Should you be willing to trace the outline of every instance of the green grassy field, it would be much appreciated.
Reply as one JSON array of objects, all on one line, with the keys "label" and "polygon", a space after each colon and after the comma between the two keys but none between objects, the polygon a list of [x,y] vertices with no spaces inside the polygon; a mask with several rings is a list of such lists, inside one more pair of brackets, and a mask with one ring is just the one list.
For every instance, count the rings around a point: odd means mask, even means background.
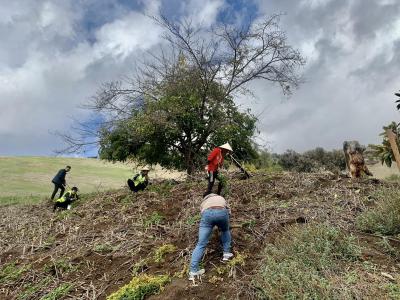
[{"label": "green grassy field", "polygon": [[49,198],[53,188],[52,179],[59,169],[63,168],[67,165],[71,165],[72,169],[66,176],[68,186],[78,186],[82,193],[119,188],[125,185],[126,180],[133,175],[132,165],[118,163],[114,164],[95,159],[81,158],[46,157],[0,157],[0,204],[25,203],[30,203]]}]

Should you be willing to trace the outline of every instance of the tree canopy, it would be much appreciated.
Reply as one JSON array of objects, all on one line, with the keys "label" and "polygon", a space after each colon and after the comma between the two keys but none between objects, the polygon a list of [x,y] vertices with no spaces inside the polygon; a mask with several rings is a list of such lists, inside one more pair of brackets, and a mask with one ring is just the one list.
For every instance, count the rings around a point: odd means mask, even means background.
[{"label": "tree canopy", "polygon": [[[301,80],[297,70],[304,64],[304,60],[298,51],[287,44],[285,33],[279,27],[279,14],[271,17],[266,17],[260,22],[253,22],[243,29],[221,23],[210,31],[200,28],[194,28],[190,22],[175,23],[163,17],[154,20],[165,30],[164,38],[167,46],[150,53],[148,60],[142,63],[133,78],[103,84],[87,107],[103,116],[103,120],[95,134],[98,139],[100,157],[109,160],[125,160],[132,157],[151,163],[158,163],[163,166],[184,169],[190,174],[197,168],[202,167],[206,160],[205,153],[213,146],[228,142],[232,144],[235,153],[240,159],[251,158],[257,155],[252,141],[256,128],[256,117],[247,109],[240,109],[233,100],[240,94],[251,95],[248,84],[254,80],[261,80],[277,83],[285,94],[290,94],[293,87],[297,87]],[[84,143],[66,136],[69,151],[79,151]],[[90,131],[86,128],[81,128],[81,135]]]}]

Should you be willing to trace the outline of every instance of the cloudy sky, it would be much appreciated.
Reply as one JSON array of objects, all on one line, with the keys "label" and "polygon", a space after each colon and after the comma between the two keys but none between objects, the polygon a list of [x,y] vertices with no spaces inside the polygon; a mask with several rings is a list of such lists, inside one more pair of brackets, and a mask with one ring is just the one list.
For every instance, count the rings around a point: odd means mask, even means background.
[{"label": "cloudy sky", "polygon": [[382,126],[393,120],[399,121],[399,115],[395,110],[393,92],[400,90],[400,0],[156,0],[0,0],[0,155],[52,155],[54,149],[62,147],[61,141],[54,135],[54,131],[68,131],[72,124],[71,115],[81,119],[88,117],[88,112],[79,108],[96,90],[100,83],[131,74],[137,62],[148,51],[157,47],[161,41],[161,29],[145,15],[158,15],[160,11],[174,19],[189,18],[201,26],[208,27],[223,19],[231,21],[283,12],[281,27],[287,32],[289,44],[298,48],[308,60],[303,72],[305,81],[290,99],[283,96],[278,88],[266,82],[255,82],[251,85],[256,97],[237,99],[242,107],[250,106],[259,117],[260,141],[278,153],[288,148],[301,151],[320,146],[330,149],[340,148],[344,140],[356,139],[365,144],[378,142]]}]

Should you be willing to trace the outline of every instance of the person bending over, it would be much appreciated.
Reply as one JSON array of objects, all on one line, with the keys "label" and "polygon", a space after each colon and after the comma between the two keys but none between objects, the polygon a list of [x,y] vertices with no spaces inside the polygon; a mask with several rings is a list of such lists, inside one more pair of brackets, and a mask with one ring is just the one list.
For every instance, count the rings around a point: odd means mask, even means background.
[{"label": "person bending over", "polygon": [[189,280],[195,280],[196,276],[200,276],[205,273],[205,269],[199,269],[199,265],[201,261],[214,226],[217,226],[220,232],[220,237],[223,249],[223,255],[222,260],[227,261],[233,257],[231,250],[231,235],[229,225],[229,213],[226,201],[222,196],[212,193],[205,196],[201,204],[201,218],[199,227],[198,240],[197,244],[192,254],[189,273]]}]

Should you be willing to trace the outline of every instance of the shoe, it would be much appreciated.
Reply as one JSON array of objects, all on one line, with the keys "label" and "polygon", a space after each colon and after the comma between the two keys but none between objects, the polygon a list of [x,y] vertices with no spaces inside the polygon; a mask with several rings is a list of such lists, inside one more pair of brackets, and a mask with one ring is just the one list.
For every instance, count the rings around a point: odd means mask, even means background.
[{"label": "shoe", "polygon": [[195,278],[200,276],[204,274],[205,273],[205,269],[201,269],[195,272],[190,271],[189,274],[189,280],[195,280]]},{"label": "shoe", "polygon": [[234,254],[229,252],[225,252],[224,254],[223,252],[223,256],[222,261],[229,261],[234,255]]}]

